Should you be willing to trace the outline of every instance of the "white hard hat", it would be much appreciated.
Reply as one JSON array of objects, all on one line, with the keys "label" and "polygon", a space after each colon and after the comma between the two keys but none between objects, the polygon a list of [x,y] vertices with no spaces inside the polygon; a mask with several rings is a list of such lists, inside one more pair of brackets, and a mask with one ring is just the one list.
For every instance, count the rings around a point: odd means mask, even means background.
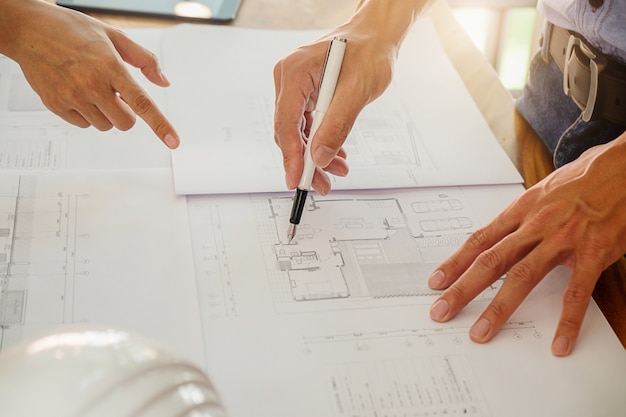
[{"label": "white hard hat", "polygon": [[135,334],[107,327],[70,326],[9,349],[0,353],[0,416],[21,417],[49,416],[64,417],[222,417],[226,415],[221,405],[217,394],[207,375],[199,368],[152,342]]}]

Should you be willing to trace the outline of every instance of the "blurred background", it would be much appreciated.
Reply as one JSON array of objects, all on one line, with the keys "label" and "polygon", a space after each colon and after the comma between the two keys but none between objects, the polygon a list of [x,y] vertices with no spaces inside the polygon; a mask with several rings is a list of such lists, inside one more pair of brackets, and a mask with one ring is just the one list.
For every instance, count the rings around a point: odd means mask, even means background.
[{"label": "blurred background", "polygon": [[518,96],[524,84],[531,55],[538,50],[538,39],[543,23],[541,17],[537,15],[535,8],[537,0],[448,0],[457,19],[476,45],[485,55],[496,70],[503,84],[514,96]]}]

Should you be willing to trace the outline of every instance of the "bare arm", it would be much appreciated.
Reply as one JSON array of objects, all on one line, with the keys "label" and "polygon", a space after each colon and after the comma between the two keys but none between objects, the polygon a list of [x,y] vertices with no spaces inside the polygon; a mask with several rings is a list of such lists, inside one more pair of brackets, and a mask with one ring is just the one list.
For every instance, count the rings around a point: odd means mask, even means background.
[{"label": "bare arm", "polygon": [[[275,130],[275,141],[282,151],[287,186],[290,190],[297,186],[303,169],[303,150],[310,123],[310,113],[314,108],[319,80],[329,40],[336,35],[348,38],[348,45],[334,98],[317,133],[311,148],[312,157],[318,166],[336,175],[347,175],[348,168],[342,146],[358,115],[365,106],[382,94],[389,84],[400,45],[415,19],[431,1],[424,0],[362,0],[358,4],[355,14],[344,24],[334,29],[319,39],[294,51],[276,64],[274,71],[276,98],[274,126]],[[318,170],[313,181],[313,187],[323,195],[330,191],[330,182],[322,170]]]},{"label": "bare arm", "polygon": [[158,85],[166,87],[169,83],[161,71],[157,59],[153,54],[131,40],[120,31],[83,14],[38,0],[1,0],[0,5],[0,52],[18,62],[28,81],[49,109],[70,123],[82,127],[94,126],[101,130],[108,130],[114,126],[121,130],[128,130],[135,124],[135,114],[144,119],[162,141],[170,148],[177,148],[180,139],[173,127],[149,96],[132,77],[125,66],[124,61],[140,69],[149,80]]}]

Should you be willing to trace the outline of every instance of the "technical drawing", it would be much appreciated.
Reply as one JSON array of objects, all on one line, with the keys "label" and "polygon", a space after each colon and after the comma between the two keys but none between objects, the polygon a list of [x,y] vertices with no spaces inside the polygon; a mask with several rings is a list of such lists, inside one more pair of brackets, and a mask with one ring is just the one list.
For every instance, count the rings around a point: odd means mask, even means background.
[{"label": "technical drawing", "polygon": [[341,365],[329,370],[328,384],[329,394],[335,407],[335,415],[340,416],[478,416],[484,417],[491,415],[485,398],[478,386],[469,361],[465,356],[457,355],[366,362],[354,362]]},{"label": "technical drawing", "polygon": [[66,151],[63,139],[68,129],[63,129],[65,123],[46,109],[38,95],[33,91],[16,63],[0,56],[0,139],[0,169],[58,169],[65,163],[64,158]]},{"label": "technical drawing", "polygon": [[420,201],[411,204],[411,209],[416,213],[425,213],[445,211],[454,211],[463,209],[463,205],[461,201],[457,199],[446,199],[442,200]]},{"label": "technical drawing", "polygon": [[[364,108],[359,117],[359,122],[350,133],[344,145],[345,150],[350,156],[350,165],[355,168],[375,165],[383,169],[401,166],[409,166],[417,168],[433,163],[427,159],[428,155],[416,129],[402,100],[387,101],[377,100]],[[400,97],[400,93],[391,91],[400,88],[392,83],[386,93]]]},{"label": "technical drawing", "polygon": [[[76,251],[77,239],[88,239],[89,235],[76,229],[76,222],[80,201],[87,195],[44,194],[34,195],[36,177],[16,177],[14,182],[0,191],[0,241],[2,245],[0,256],[0,350],[19,341],[28,316],[28,323],[35,326],[47,323],[67,323],[76,322],[73,313],[73,299],[75,279],[78,274],[88,274],[89,259],[78,259]],[[46,308],[27,308],[30,303],[32,307],[45,305]]]},{"label": "technical drawing", "polygon": [[[368,350],[373,346],[383,344],[388,349],[387,343],[394,340],[406,347],[407,349],[417,345],[436,346],[451,342],[455,344],[461,344],[468,340],[470,326],[456,326],[452,324],[442,324],[438,326],[414,328],[386,329],[378,331],[369,331],[345,333],[327,334],[303,337],[304,350],[311,354],[315,348],[327,345],[334,345],[331,349],[338,345],[352,346],[355,351],[362,351],[366,345]],[[503,338],[508,336],[517,341],[528,339],[541,340],[543,336],[542,332],[536,328],[532,321],[517,320],[506,322],[499,331]]]},{"label": "technical drawing", "polygon": [[65,162],[64,157],[66,149],[66,142],[49,137],[45,130],[35,128],[31,129],[25,128],[18,131],[14,129],[6,130],[6,134],[3,135],[3,128],[0,126],[0,136],[6,137],[11,135],[12,139],[3,140],[0,144],[0,169],[40,169],[51,170],[58,169],[64,166]]},{"label": "technical drawing", "polygon": [[[457,199],[442,195],[438,200],[406,201],[395,198],[352,198],[320,199],[312,196],[308,202],[294,241],[290,244],[286,242],[282,231],[287,223],[291,202],[290,198],[268,198],[270,215],[259,216],[257,221],[273,223],[274,235],[266,234],[262,247],[272,247],[270,257],[275,260],[274,268],[288,286],[291,299],[295,301],[329,300],[346,298],[379,299],[394,297],[432,297],[440,293],[427,287],[427,278],[435,267],[440,262],[465,240],[474,227],[470,211]],[[458,215],[450,216],[455,211]]]},{"label": "technical drawing", "polygon": [[[340,309],[354,309],[391,305],[430,305],[441,292],[428,287],[428,278],[434,269],[465,241],[478,222],[470,202],[464,200],[464,192],[460,187],[417,192],[398,192],[396,197],[343,193],[334,193],[332,198],[310,195],[302,221],[293,240],[288,243],[286,233],[293,199],[282,194],[234,196],[224,200],[200,196],[188,196],[187,201],[197,279],[207,318],[222,318],[238,316],[238,298],[244,294],[238,289],[248,285],[246,275],[254,264],[259,272],[254,277],[264,277],[268,285],[259,290],[268,290],[275,310],[283,313]],[[491,300],[501,285],[499,279],[476,298],[480,300]],[[455,227],[442,227],[450,223],[452,219],[456,219]],[[240,218],[249,218],[245,226],[241,224]],[[236,264],[249,261],[257,263],[248,265]],[[249,240],[250,234],[242,230],[247,230],[257,238]],[[431,224],[441,225],[435,229]]]},{"label": "technical drawing", "polygon": [[200,297],[205,299],[208,310],[209,319],[237,316],[237,306],[232,286],[232,282],[227,251],[225,247],[219,207],[211,204],[200,198],[188,197],[187,202],[189,221],[193,226],[190,230],[195,253],[194,258],[196,274],[199,278],[197,281]]}]

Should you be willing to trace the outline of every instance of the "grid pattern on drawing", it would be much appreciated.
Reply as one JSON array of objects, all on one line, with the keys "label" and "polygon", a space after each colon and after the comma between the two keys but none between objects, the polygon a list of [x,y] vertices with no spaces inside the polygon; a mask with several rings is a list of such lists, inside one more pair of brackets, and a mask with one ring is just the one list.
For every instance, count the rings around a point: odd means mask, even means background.
[{"label": "grid pattern on drawing", "polygon": [[266,272],[270,287],[273,300],[277,303],[283,303],[293,301],[293,297],[289,285],[289,277],[287,272],[280,271],[276,264],[276,256],[273,248],[280,243],[277,227],[276,216],[280,214],[276,212],[277,207],[271,204],[278,199],[271,200],[266,198],[252,198],[251,204],[254,210],[256,227],[260,245],[263,252]]}]

